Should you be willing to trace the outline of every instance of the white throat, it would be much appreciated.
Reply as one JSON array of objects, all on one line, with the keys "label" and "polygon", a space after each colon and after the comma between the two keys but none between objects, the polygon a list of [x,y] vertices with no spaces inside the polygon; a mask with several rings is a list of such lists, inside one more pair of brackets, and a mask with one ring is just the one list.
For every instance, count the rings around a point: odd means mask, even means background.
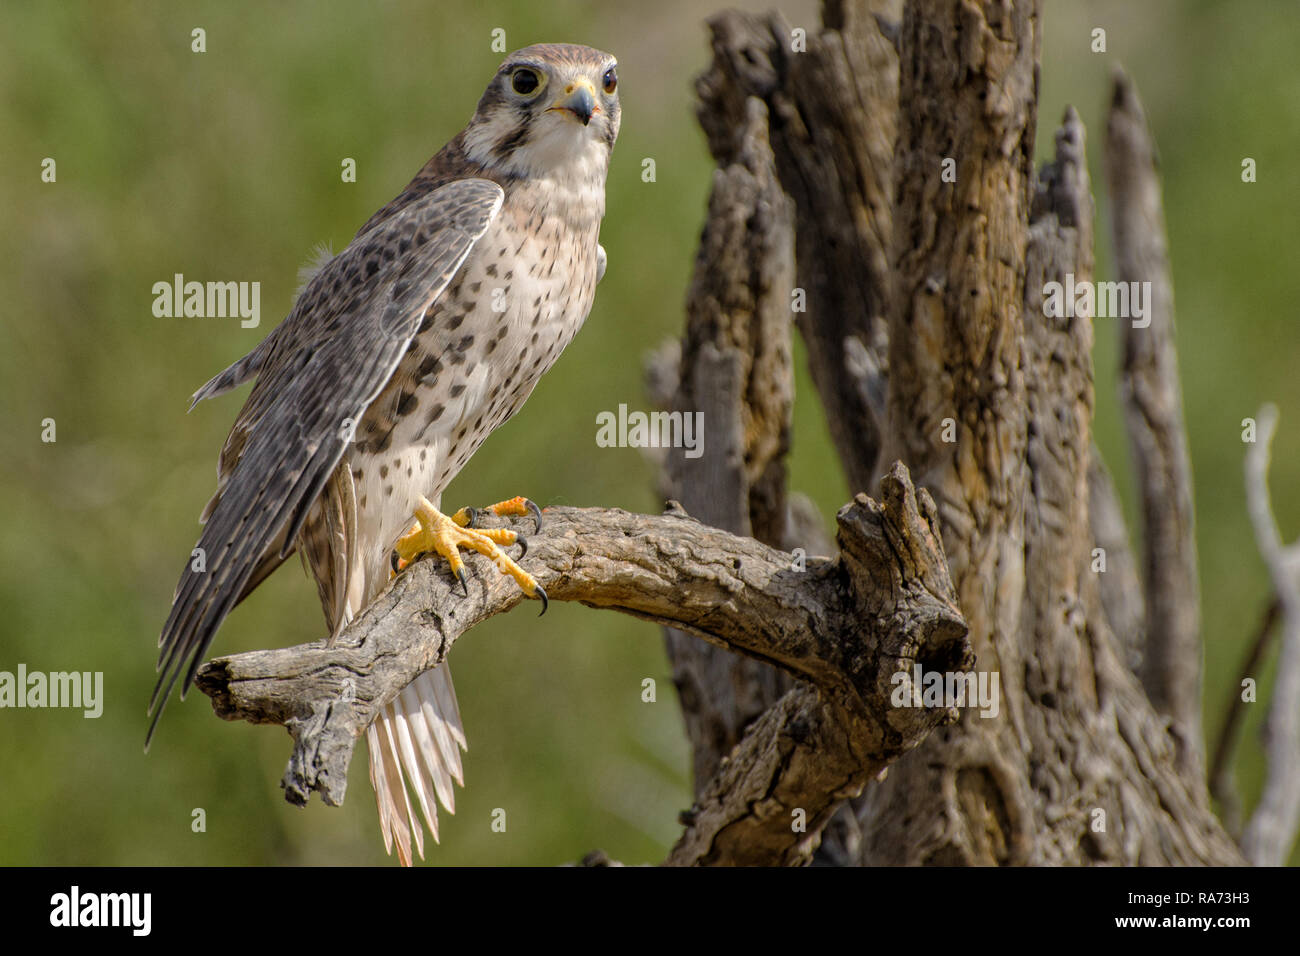
[{"label": "white throat", "polygon": [[517,120],[504,113],[469,128],[465,138],[466,152],[471,160],[517,177],[547,183],[559,191],[585,193],[595,189],[603,195],[608,159],[607,147],[594,130],[560,114],[544,114],[538,117],[530,139],[503,159],[493,154],[493,147],[511,133]]}]

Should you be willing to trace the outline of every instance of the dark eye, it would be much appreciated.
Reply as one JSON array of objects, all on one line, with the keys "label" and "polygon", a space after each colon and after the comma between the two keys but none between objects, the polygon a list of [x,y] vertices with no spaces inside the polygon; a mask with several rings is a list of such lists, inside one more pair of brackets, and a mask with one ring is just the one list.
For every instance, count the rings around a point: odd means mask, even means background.
[{"label": "dark eye", "polygon": [[540,87],[540,78],[536,72],[527,68],[518,68],[512,75],[511,82],[512,88],[517,94],[526,95],[534,93]]},{"label": "dark eye", "polygon": [[618,80],[615,68],[612,67],[604,73],[603,80],[603,86],[605,94],[612,94],[616,89]]}]

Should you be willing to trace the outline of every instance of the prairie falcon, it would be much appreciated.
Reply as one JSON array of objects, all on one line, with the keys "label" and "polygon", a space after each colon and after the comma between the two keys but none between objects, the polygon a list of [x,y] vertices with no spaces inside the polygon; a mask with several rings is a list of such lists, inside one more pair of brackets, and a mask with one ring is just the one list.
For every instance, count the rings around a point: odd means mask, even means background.
[{"label": "prairie falcon", "polygon": [[[584,322],[606,261],[598,240],[608,162],[621,123],[615,59],[583,45],[540,44],[509,55],[487,87],[469,124],[424,166],[400,195],[371,217],[348,246],[311,277],[288,315],[257,348],[195,392],[194,404],[256,379],[219,457],[217,490],[202,514],[205,571],[186,565],[160,638],[159,678],[150,705],[150,739],[177,678],[183,696],[226,614],[297,549],[316,582],[332,638],[385,587],[394,564],[436,550],[465,582],[459,547],[487,554],[530,595],[545,601],[544,591],[500,549],[521,541],[511,529],[473,530],[471,508],[447,517],[439,511],[441,493],[487,436],[516,412]],[[463,783],[460,750],[467,746],[446,663],[417,677],[367,729],[370,768],[386,848],[409,865],[412,842],[423,857],[423,837],[415,801],[437,840],[437,801],[454,812],[453,779]],[[541,513],[524,498],[492,506],[499,513]]]}]

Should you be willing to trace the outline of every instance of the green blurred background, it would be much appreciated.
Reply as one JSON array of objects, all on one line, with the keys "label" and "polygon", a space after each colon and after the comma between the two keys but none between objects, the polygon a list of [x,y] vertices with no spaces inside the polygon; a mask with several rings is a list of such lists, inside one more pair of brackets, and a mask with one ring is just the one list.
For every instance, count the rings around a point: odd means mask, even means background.
[{"label": "green blurred background", "polygon": [[[214,482],[216,456],[245,391],[184,412],[192,390],[258,343],[290,306],[299,267],[322,240],[338,249],[467,119],[499,60],[489,33],[504,27],[510,50],[538,41],[584,42],[619,56],[624,125],[611,168],[603,240],[611,264],[586,327],[519,416],[486,443],[443,498],[451,507],[527,493],[539,502],[657,511],[653,467],[634,449],[595,450],[595,414],[623,403],[643,408],[642,355],[677,331],[710,181],[710,160],[693,118],[691,79],[708,62],[704,18],[722,3],[481,2],[472,8],[424,2],[255,4],[184,1],[150,12],[129,3],[6,3],[0,13],[0,210],[0,283],[4,296],[0,375],[5,459],[0,484],[0,669],[104,671],[106,704],[98,721],[71,710],[0,710],[0,864],[317,864],[385,861],[363,754],[356,754],[346,806],[290,808],[278,786],[290,743],[283,730],[217,721],[201,694],[171,706],[150,756],[141,751],[158,632]],[[1272,400],[1282,409],[1271,479],[1284,536],[1300,532],[1300,387],[1294,329],[1300,274],[1294,263],[1300,191],[1300,34],[1293,5],[1268,2],[1069,3],[1046,0],[1038,157],[1047,158],[1064,105],[1075,103],[1087,124],[1095,192],[1104,192],[1099,155],[1110,68],[1122,62],[1139,84],[1161,151],[1177,299],[1181,369],[1195,475],[1207,661],[1207,728],[1216,733],[1237,665],[1269,593],[1242,503],[1240,420]],[[431,863],[552,865],[598,847],[629,863],[660,860],[677,833],[676,812],[690,803],[689,758],[658,628],[617,615],[558,603],[539,621],[528,605],[478,628],[452,655],[470,747],[456,816],[446,817]],[[226,621],[214,654],[317,640],[324,623],[314,589],[293,560]],[[236,319],[155,319],[151,286],[179,272],[192,279],[261,281],[262,326],[243,330]],[[831,451],[816,396],[800,368],[791,484],[813,496],[828,523],[849,494]],[[1097,438],[1133,511],[1115,392],[1115,328],[1099,321]],[[1249,802],[1259,785],[1258,705],[1243,740],[1242,781]],[[1099,278],[1111,278],[1104,202],[1099,202]],[[815,4],[782,5],[792,25],[816,26]],[[1089,53],[1091,27],[1107,28],[1109,53]],[[1259,183],[1240,182],[1242,157],[1257,159]],[[40,182],[42,158],[57,159],[57,184]],[[356,158],[358,183],[340,182],[342,158]],[[207,30],[207,53],[190,52],[192,28]],[[657,160],[657,183],[641,182],[641,158]],[[658,681],[658,703],[640,701],[643,678]],[[56,419],[58,442],[41,443],[42,419]],[[508,810],[507,833],[490,830],[494,807]],[[191,810],[206,810],[207,832],[191,832]]]}]

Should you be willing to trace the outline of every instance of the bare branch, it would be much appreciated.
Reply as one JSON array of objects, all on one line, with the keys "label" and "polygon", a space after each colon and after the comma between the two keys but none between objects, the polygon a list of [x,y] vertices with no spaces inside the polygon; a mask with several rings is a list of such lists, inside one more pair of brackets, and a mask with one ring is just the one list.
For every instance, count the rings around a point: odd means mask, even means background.
[{"label": "bare branch", "polygon": [[[806,572],[792,570],[790,555],[677,515],[647,517],[616,510],[558,508],[547,510],[544,530],[532,538],[524,565],[556,600],[578,601],[679,628],[773,665],[814,685],[756,723],[700,801],[672,863],[794,862],[811,851],[808,839],[772,808],[803,807],[811,821],[952,715],[941,708],[891,708],[892,678],[920,659],[929,668],[961,669],[970,658],[928,495],[914,492],[905,468],[899,464],[883,481],[881,503],[861,495],[839,512],[840,558],[810,561]],[[221,717],[286,725],[295,742],[283,785],[289,802],[303,804],[314,789],[332,806],[343,802],[351,750],[375,713],[421,672],[442,662],[457,639],[475,624],[524,600],[514,583],[494,573],[472,574],[469,595],[462,598],[451,576],[436,561],[418,560],[351,624],[333,648],[322,643],[222,657],[202,667],[197,682]],[[753,783],[762,772],[770,803],[754,800]]]},{"label": "bare branch", "polygon": [[1244,855],[1255,865],[1280,866],[1286,861],[1300,825],[1300,691],[1300,573],[1300,541],[1288,547],[1283,544],[1269,501],[1267,477],[1271,441],[1276,427],[1277,408],[1267,404],[1258,413],[1256,442],[1248,448],[1245,465],[1246,500],[1258,545],[1281,609],[1282,629],[1277,673],[1264,731],[1268,768],[1261,799],[1243,834],[1241,844]]},{"label": "bare branch", "polygon": [[887,368],[887,320],[890,285],[890,247],[897,109],[897,52],[869,7],[876,6],[892,11],[898,4],[829,1],[825,10],[826,29],[806,36],[807,52],[791,53],[789,25],[777,14],[758,16],[730,10],[711,18],[713,63],[696,85],[701,104],[697,114],[716,157],[732,152],[741,102],[752,96],[764,101],[770,116],[771,145],[780,184],[796,203],[797,286],[805,295],[804,307],[792,313],[807,348],[811,375],[827,412],[828,425],[851,488],[857,492],[874,486],[883,421],[877,420],[875,406]]},{"label": "bare branch", "polygon": [[1210,793],[1220,803],[1220,814],[1229,833],[1239,839],[1242,832],[1241,806],[1234,779],[1232,762],[1237,740],[1237,732],[1244,716],[1246,703],[1242,693],[1243,683],[1248,679],[1257,678],[1266,655],[1272,647],[1276,624],[1281,614],[1281,603],[1275,599],[1269,604],[1257,627],[1255,636],[1240,669],[1237,681],[1230,685],[1224,720],[1211,760],[1208,777]]},{"label": "bare branch", "polygon": [[1088,511],[1094,547],[1101,549],[1105,562],[1105,572],[1099,575],[1099,598],[1110,629],[1115,636],[1123,659],[1134,675],[1140,672],[1144,644],[1145,606],[1140,576],[1117,492],[1098,448],[1094,443],[1089,456],[1088,491]]},{"label": "bare branch", "polygon": [[[937,717],[889,703],[899,677],[910,682],[914,662],[925,671],[968,671],[974,660],[962,626],[951,631],[951,606],[933,601],[936,594],[952,594],[937,534],[937,512],[925,490],[914,495],[900,463],[882,480],[882,505],[876,505],[862,494],[838,514],[841,561],[853,580],[871,577],[873,597],[859,590],[856,602],[869,635],[886,621],[914,618],[931,622],[910,634],[890,628],[891,640],[904,639],[865,667],[874,675],[875,692],[861,695],[866,709],[852,711],[806,685],[797,687],[761,716],[727,759],[690,812],[688,829],[669,856],[669,865],[804,863],[816,848],[818,834],[843,800],[858,795],[866,783],[922,738]],[[933,628],[935,634],[918,645],[913,637]],[[956,708],[944,712],[945,724],[957,719]]]},{"label": "bare branch", "polygon": [[[704,373],[705,354],[689,348],[690,339],[722,339],[719,348],[737,347],[749,373],[737,398],[740,414],[730,416],[746,437],[746,483],[704,481],[704,468],[678,471],[672,495],[683,500],[704,497],[712,510],[730,499],[733,516],[748,510],[750,531],[757,539],[814,554],[828,553],[821,527],[786,495],[783,455],[788,442],[790,392],[789,321],[793,314],[807,348],[810,369],[850,486],[861,491],[874,484],[887,391],[886,311],[897,62],[893,41],[885,38],[881,18],[898,18],[898,0],[827,0],[823,29],[806,38],[807,53],[790,51],[790,29],[779,16],[725,12],[712,19],[713,63],[697,82],[698,114],[719,168],[690,298],[683,394]],[[694,749],[697,787],[703,787],[744,727],[791,686],[788,677],[669,632],[669,647]],[[771,317],[762,336],[755,337],[747,308],[718,310],[714,304],[736,303]],[[774,228],[771,210],[787,206],[782,189],[797,201],[794,228],[787,209]],[[750,449],[777,449],[760,472]],[[786,247],[798,229],[797,279]],[[842,858],[834,834],[821,850]],[[785,399],[783,419],[771,415],[774,398]],[[745,525],[718,519],[712,523],[742,533]],[[720,311],[723,327],[720,337],[713,314]],[[727,451],[713,443],[705,457]]]},{"label": "bare branch", "polygon": [[[686,305],[686,325],[673,374],[662,369],[672,352],[663,349],[650,366],[652,392],[674,382],[666,403],[684,422],[695,415],[707,424],[708,442],[697,448],[672,448],[665,453],[665,495],[680,502],[688,512],[709,525],[779,547],[783,542],[786,518],[785,455],[789,446],[793,392],[789,291],[794,282],[792,205],[777,182],[768,140],[767,109],[754,97],[739,102],[740,115],[725,118],[709,111],[715,121],[729,119],[735,125],[726,154],[720,154]],[[664,634],[693,755],[696,795],[714,777],[722,760],[743,737],[745,728],[793,687],[789,675],[707,644],[670,627]]]},{"label": "bare branch", "polygon": [[1179,744],[1180,770],[1197,777],[1203,773],[1203,742],[1201,722],[1201,660],[1199,601],[1191,469],[1185,433],[1174,334],[1173,289],[1166,244],[1163,208],[1154,145],[1134,85],[1120,72],[1116,73],[1104,155],[1110,190],[1112,231],[1118,276],[1121,283],[1141,283],[1147,311],[1143,319],[1118,317],[1122,349],[1121,392],[1141,502],[1146,621],[1141,679],[1155,708],[1171,718],[1171,730]]}]

